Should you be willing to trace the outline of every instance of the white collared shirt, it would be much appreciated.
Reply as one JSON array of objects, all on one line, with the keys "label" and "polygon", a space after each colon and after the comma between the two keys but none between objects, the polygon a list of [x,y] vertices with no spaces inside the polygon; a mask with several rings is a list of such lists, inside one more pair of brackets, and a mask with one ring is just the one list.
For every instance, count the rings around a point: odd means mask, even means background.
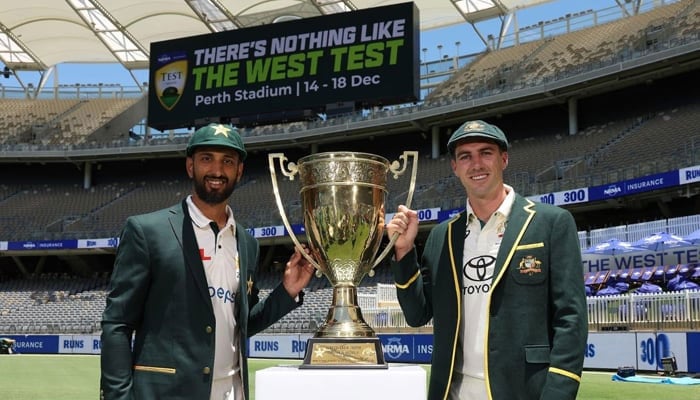
[{"label": "white collared shirt", "polygon": [[506,198],[483,226],[467,200],[467,223],[461,272],[463,309],[459,337],[459,342],[462,352],[455,369],[455,380],[450,389],[450,398],[457,399],[487,400],[485,381],[485,338],[488,325],[488,302],[498,253],[515,197],[515,193],[512,187],[505,185],[507,193]]},{"label": "white collared shirt", "polygon": [[[190,195],[187,199],[188,208],[192,221],[201,259],[203,264],[216,321],[215,338],[215,355],[213,373],[214,387],[230,392],[233,387],[233,376],[239,373],[239,356],[238,352],[239,336],[235,318],[235,296],[239,287],[240,275],[235,223],[231,209],[228,205],[226,209],[228,217],[226,224],[216,234],[211,225],[212,221],[203,215],[193,202]],[[214,393],[218,390],[212,389],[211,400],[220,400],[224,398],[222,393]],[[235,381],[240,383],[240,378]]]}]

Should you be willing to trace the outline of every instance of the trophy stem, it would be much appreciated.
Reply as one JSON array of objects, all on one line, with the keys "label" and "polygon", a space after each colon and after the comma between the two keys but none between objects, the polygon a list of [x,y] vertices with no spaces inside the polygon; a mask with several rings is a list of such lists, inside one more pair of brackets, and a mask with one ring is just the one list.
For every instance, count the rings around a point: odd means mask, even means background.
[{"label": "trophy stem", "polygon": [[381,340],[363,319],[357,301],[357,290],[354,285],[338,284],[334,286],[333,303],[329,310],[327,321],[308,342],[304,360],[300,367],[301,369],[324,368],[366,368],[387,369],[388,365],[385,360]]},{"label": "trophy stem", "polygon": [[333,291],[332,304],[328,312],[326,321],[314,336],[319,338],[328,337],[340,337],[347,338],[358,337],[363,338],[376,337],[374,330],[365,322],[362,316],[361,310],[358,304],[357,288],[353,285],[339,284],[333,287]]}]

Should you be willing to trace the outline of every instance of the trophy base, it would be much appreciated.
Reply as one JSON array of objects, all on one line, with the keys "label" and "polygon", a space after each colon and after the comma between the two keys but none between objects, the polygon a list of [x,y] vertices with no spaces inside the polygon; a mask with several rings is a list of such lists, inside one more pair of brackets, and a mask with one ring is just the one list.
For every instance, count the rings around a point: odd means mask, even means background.
[{"label": "trophy base", "polygon": [[313,337],[308,340],[305,358],[303,362],[298,368],[303,369],[326,368],[324,369],[339,368],[378,369],[387,369],[388,365],[384,359],[380,338],[376,337],[362,338],[321,338]]}]

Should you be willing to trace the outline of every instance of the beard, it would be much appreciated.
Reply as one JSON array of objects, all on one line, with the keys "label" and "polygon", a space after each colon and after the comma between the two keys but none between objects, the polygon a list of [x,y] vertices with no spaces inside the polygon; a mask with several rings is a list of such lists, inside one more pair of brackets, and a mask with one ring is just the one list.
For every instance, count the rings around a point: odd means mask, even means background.
[{"label": "beard", "polygon": [[231,181],[225,177],[220,177],[216,178],[224,181],[224,187],[220,190],[215,190],[213,191],[208,189],[205,181],[207,177],[199,178],[195,176],[193,180],[194,182],[194,189],[197,196],[203,201],[208,204],[213,205],[219,204],[227,202],[233,191],[236,183]]}]

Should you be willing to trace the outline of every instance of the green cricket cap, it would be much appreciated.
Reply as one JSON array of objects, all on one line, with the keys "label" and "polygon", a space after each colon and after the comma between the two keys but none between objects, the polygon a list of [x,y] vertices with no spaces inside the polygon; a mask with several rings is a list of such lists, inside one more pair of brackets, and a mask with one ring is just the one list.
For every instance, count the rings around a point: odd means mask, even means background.
[{"label": "green cricket cap", "polygon": [[458,141],[471,138],[481,138],[489,140],[496,143],[501,149],[507,151],[509,145],[506,137],[502,130],[496,126],[480,120],[476,120],[472,121],[468,121],[461,125],[451,136],[447,144],[448,153],[452,154]]},{"label": "green cricket cap", "polygon": [[193,155],[194,151],[197,147],[208,146],[218,146],[232,148],[238,152],[243,162],[246,159],[247,155],[243,142],[236,128],[230,125],[226,124],[211,123],[196,130],[190,139],[186,149],[186,153],[188,157]]}]

